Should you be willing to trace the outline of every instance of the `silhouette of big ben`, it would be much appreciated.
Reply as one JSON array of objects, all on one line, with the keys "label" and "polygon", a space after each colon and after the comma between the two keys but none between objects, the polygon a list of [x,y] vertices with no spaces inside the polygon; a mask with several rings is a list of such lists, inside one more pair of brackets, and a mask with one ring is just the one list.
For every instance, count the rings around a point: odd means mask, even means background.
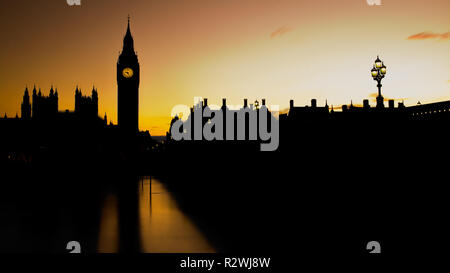
[{"label": "silhouette of big ben", "polygon": [[134,43],[130,28],[130,18],[128,15],[128,24],[126,33],[124,38],[122,51],[118,59],[117,66],[118,99],[118,125],[121,130],[128,133],[138,133],[139,100],[139,81],[140,79],[139,74],[140,70],[137,56],[134,50]]}]

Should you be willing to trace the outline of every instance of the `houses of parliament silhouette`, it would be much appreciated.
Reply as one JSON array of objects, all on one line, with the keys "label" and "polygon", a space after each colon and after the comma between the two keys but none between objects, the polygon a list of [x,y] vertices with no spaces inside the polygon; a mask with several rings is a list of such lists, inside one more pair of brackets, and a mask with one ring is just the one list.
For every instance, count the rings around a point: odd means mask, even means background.
[{"label": "houses of parliament silhouette", "polygon": [[[9,118],[5,114],[4,118],[0,118],[0,127],[4,133],[1,140],[2,150],[8,153],[31,146],[46,147],[56,143],[64,147],[76,146],[89,147],[96,151],[98,146],[105,150],[114,150],[118,147],[134,146],[134,149],[149,151],[155,148],[149,132],[139,132],[138,124],[139,116],[139,97],[140,65],[134,47],[134,41],[130,28],[130,18],[128,18],[127,30],[123,40],[123,47],[117,62],[118,108],[118,124],[107,123],[107,114],[102,119],[98,114],[98,106],[99,98],[98,91],[94,86],[89,97],[83,94],[80,88],[75,87],[75,110],[59,111],[58,104],[59,95],[58,90],[51,87],[48,95],[44,95],[42,91],[34,86],[31,94],[26,86],[21,106],[21,117]],[[411,125],[411,121],[448,122],[450,114],[450,101],[446,101],[407,107],[401,101],[396,108],[393,100],[389,100],[386,108],[379,84],[379,92],[375,107],[371,107],[368,100],[364,100],[362,108],[352,104],[341,106],[342,111],[337,111],[326,102],[324,107],[318,106],[316,99],[311,100],[311,106],[297,107],[291,99],[288,112],[279,115],[280,127],[280,147],[298,146],[305,139],[313,140],[324,139],[329,131],[340,132],[332,138],[339,138],[339,135],[349,141],[358,133],[365,132],[367,137],[377,138],[374,136],[405,127],[417,129],[417,123]],[[257,101],[249,107],[245,98],[243,108],[250,111],[257,111],[259,105]],[[175,144],[168,132],[165,144]],[[223,99],[222,111],[227,109],[226,99]],[[195,119],[191,108],[192,128]],[[207,99],[199,106],[205,108],[207,104]],[[195,141],[196,145],[208,143],[204,141]],[[130,137],[138,137],[142,142],[132,140]],[[245,140],[251,143],[247,132]],[[204,118],[202,126],[209,120]],[[233,141],[235,145],[244,141]],[[246,126],[248,131],[249,123],[247,118]],[[224,126],[223,131],[225,135],[226,128]],[[177,150],[181,145],[175,145]]]},{"label": "houses of parliament silhouette", "polygon": [[[118,59],[117,66],[118,102],[118,126],[123,132],[134,133],[138,133],[138,121],[139,117],[138,113],[139,81],[139,64],[136,53],[134,50],[134,42],[130,28],[130,19],[128,16],[128,21],[127,30],[123,42],[123,49]],[[91,96],[84,96],[81,90],[77,86],[75,90],[75,108],[73,112],[66,110],[63,112],[59,112],[58,103],[59,98],[57,89],[53,89],[53,84],[47,97],[42,93],[41,89],[37,90],[35,85],[30,98],[28,87],[26,86],[21,107],[21,119],[26,120],[32,119],[39,121],[62,119],[69,116],[74,116],[86,122],[98,122],[100,118],[98,116],[98,102],[99,98],[97,89],[93,86]],[[107,125],[107,116],[105,112],[102,124]]]},{"label": "houses of parliament silhouette", "polygon": [[21,107],[21,115],[9,119],[6,114],[0,120],[0,127],[4,133],[0,137],[0,149],[3,158],[26,160],[30,160],[45,151],[57,152],[59,157],[64,157],[64,152],[70,151],[77,154],[74,158],[87,157],[82,155],[83,151],[87,155],[100,151],[105,154],[117,154],[126,151],[134,153],[138,151],[149,151],[155,143],[151,138],[148,131],[140,132],[138,126],[139,114],[139,91],[140,69],[138,59],[134,47],[134,40],[131,33],[130,24],[130,18],[128,17],[127,29],[123,41],[123,47],[117,62],[117,83],[118,89],[117,124],[108,123],[107,114],[102,117],[98,114],[99,93],[95,85],[88,96],[76,85],[74,94],[75,106],[73,110],[59,110],[59,94],[57,88],[51,87],[47,95],[35,85],[31,91],[25,86]]},{"label": "houses of parliament silhouette", "polygon": [[[23,100],[21,106],[21,119],[26,120],[34,119],[37,120],[53,120],[60,116],[63,118],[70,115],[75,116],[84,120],[96,121],[100,121],[98,114],[98,90],[93,86],[91,96],[84,96],[81,90],[77,86],[75,90],[75,108],[73,112],[67,110],[63,112],[59,112],[58,103],[58,93],[57,89],[54,90],[52,85],[48,96],[43,95],[41,90],[37,91],[36,86],[33,87],[31,98],[27,86],[23,96]],[[102,121],[106,126],[107,120],[106,112]]]}]

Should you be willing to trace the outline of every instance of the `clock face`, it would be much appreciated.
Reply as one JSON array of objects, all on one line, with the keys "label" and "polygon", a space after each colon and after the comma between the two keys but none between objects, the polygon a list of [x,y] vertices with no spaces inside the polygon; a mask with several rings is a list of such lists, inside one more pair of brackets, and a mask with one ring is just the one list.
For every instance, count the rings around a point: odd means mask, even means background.
[{"label": "clock face", "polygon": [[123,77],[127,78],[131,78],[133,75],[133,70],[130,68],[124,68],[122,72]]}]

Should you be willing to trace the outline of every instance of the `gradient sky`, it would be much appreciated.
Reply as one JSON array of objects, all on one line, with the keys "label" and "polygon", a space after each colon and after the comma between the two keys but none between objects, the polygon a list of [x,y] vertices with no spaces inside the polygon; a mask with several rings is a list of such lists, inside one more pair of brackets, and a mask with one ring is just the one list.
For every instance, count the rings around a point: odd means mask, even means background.
[{"label": "gradient sky", "polygon": [[74,109],[74,91],[77,84],[82,88],[83,93],[90,92],[94,84],[99,90],[99,115],[107,114],[109,119],[117,123],[117,102],[116,63],[126,29],[127,14],[131,14],[131,28],[141,67],[140,106],[140,130],[150,130],[151,135],[163,135],[168,128],[172,106],[179,104],[193,105],[193,96],[208,97],[210,104],[220,104],[223,97],[227,98],[229,104],[242,104],[242,98],[248,98],[250,103],[265,97],[269,105],[275,104],[285,109],[292,98],[298,106],[309,104],[311,98],[316,98],[320,106],[328,99],[328,105],[359,104],[367,97],[373,106],[376,86],[369,73],[377,53],[389,69],[383,83],[383,96],[403,100],[409,105],[450,99],[450,0],[382,0],[382,6],[370,6],[363,0],[97,0],[81,0],[81,7],[69,7],[64,0],[23,1],[0,0],[0,112],[13,116],[20,111],[20,103],[26,84],[31,89],[35,83],[47,95],[51,84],[58,88],[60,95],[59,110]]}]

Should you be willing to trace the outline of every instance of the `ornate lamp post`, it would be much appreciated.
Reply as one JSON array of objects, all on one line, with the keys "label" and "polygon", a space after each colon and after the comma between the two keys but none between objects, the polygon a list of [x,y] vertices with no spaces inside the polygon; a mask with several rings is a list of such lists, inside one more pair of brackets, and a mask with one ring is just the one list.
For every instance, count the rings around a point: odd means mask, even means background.
[{"label": "ornate lamp post", "polygon": [[374,65],[372,71],[371,69],[371,74],[374,80],[377,81],[378,93],[378,95],[376,99],[377,101],[377,108],[384,108],[384,99],[382,95],[381,94],[381,89],[382,85],[381,82],[384,77],[385,77],[386,73],[386,67],[382,61],[378,58],[378,55]]}]

